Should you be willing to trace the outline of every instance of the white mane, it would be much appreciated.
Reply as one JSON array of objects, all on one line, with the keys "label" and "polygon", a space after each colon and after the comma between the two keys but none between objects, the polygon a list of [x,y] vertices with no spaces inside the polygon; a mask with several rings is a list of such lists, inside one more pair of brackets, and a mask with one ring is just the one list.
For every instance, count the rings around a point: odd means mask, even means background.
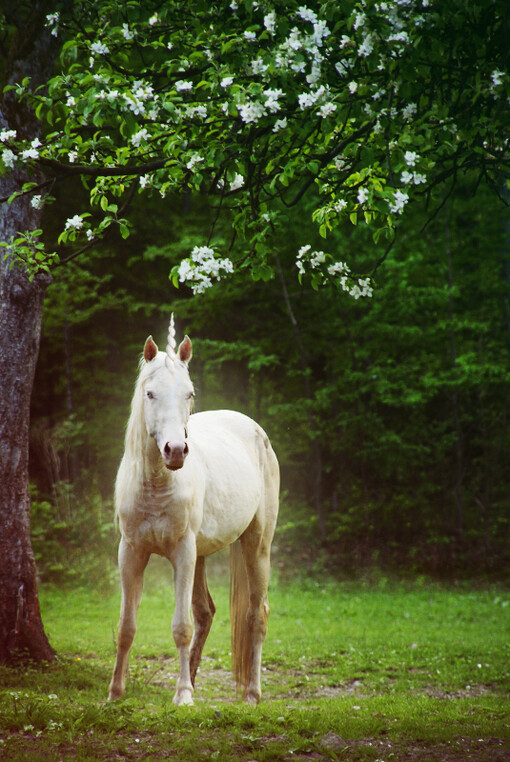
[{"label": "white mane", "polygon": [[145,424],[143,403],[144,399],[144,383],[165,364],[167,355],[163,352],[158,352],[158,355],[148,364],[142,357],[140,361],[140,368],[131,404],[131,410],[126,429],[124,453],[117,477],[115,488],[115,515],[117,516],[120,504],[133,501],[142,487],[147,475],[145,470],[146,460],[145,455],[147,444],[148,436]]}]

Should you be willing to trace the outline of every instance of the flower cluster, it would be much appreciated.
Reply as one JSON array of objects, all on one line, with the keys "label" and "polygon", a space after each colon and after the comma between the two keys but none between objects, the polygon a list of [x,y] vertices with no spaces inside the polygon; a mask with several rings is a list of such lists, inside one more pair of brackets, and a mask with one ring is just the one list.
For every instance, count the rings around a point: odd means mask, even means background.
[{"label": "flower cluster", "polygon": [[311,245],[305,245],[299,249],[296,262],[300,279],[307,272],[307,268],[311,271],[313,284],[317,287],[331,278],[344,291],[357,300],[361,297],[370,297],[374,294],[370,277],[363,278],[354,276],[346,262],[340,261],[334,261],[331,256],[323,251],[313,251]]},{"label": "flower cluster", "polygon": [[233,272],[233,263],[229,258],[216,259],[214,250],[207,246],[195,246],[192,251],[190,258],[182,260],[177,272],[180,283],[187,283],[191,288],[194,294],[200,294],[212,286],[214,280],[219,281],[225,274],[229,274]]}]

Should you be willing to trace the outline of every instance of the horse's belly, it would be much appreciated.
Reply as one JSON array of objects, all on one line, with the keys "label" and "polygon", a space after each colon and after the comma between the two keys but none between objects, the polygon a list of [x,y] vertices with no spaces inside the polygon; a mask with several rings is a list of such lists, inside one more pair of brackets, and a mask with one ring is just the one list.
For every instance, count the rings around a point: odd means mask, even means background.
[{"label": "horse's belly", "polygon": [[244,521],[240,522],[227,521],[220,526],[217,521],[210,519],[203,522],[196,539],[197,545],[197,555],[202,556],[206,556],[221,550],[236,541],[245,530],[251,521],[252,515]]},{"label": "horse's belly", "polygon": [[197,555],[209,555],[235,542],[244,532],[251,523],[260,504],[261,496],[261,485],[256,479],[254,474],[250,474],[251,479],[247,479],[243,490],[229,489],[209,494],[205,501],[201,523],[197,536]]}]

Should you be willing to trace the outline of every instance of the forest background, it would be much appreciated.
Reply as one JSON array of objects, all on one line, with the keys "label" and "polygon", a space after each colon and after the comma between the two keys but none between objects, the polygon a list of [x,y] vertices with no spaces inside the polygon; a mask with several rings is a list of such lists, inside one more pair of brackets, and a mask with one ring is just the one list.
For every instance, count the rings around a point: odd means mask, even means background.
[{"label": "forest background", "polygon": [[[289,212],[286,244],[280,251],[281,269],[271,281],[236,275],[199,295],[170,284],[169,272],[187,252],[207,236],[211,210],[200,194],[149,200],[141,197],[133,211],[134,235],[98,246],[91,257],[71,263],[48,291],[32,410],[31,471],[33,486],[33,545],[43,580],[104,579],[112,571],[115,549],[112,492],[140,351],[149,332],[163,342],[170,312],[176,314],[179,334],[189,332],[195,346],[191,372],[197,389],[197,409],[228,407],[246,412],[267,428],[282,468],[282,506],[274,559],[282,575],[318,571],[352,576],[370,568],[448,576],[480,574],[504,575],[508,556],[508,435],[510,322],[510,225],[508,209],[482,186],[474,197],[467,186],[459,188],[433,222],[420,207],[408,214],[401,236],[377,275],[373,298],[356,300],[332,285],[317,291],[298,280],[294,257],[302,239],[318,242],[307,203]],[[341,247],[360,270],[371,255],[371,240],[363,228],[350,226],[341,231]],[[46,230],[59,229],[75,207],[81,191],[79,185],[49,209]],[[225,239],[230,235],[229,219],[223,219]]]},{"label": "forest background", "polygon": [[[365,145],[365,126],[348,134],[344,156],[367,167],[345,179],[344,189],[358,209],[338,225],[335,215],[348,204],[336,197],[334,207],[317,208],[324,192],[332,192],[314,165],[312,136],[302,140],[302,151],[280,172],[277,153],[256,175],[256,183],[274,188],[304,181],[293,206],[278,205],[278,235],[269,249],[259,233],[250,255],[239,255],[236,274],[200,294],[168,277],[193,248],[210,240],[213,217],[215,249],[228,252],[233,230],[242,227],[233,207],[219,211],[201,190],[216,155],[180,157],[183,172],[165,157],[176,183],[151,195],[130,193],[131,236],[124,222],[83,256],[72,255],[52,264],[56,278],[47,292],[39,363],[32,401],[31,432],[32,532],[39,573],[42,580],[109,579],[115,551],[112,492],[140,351],[148,333],[163,341],[171,311],[176,314],[179,333],[189,333],[195,345],[192,373],[197,389],[197,409],[231,407],[248,413],[267,429],[282,467],[282,507],[275,552],[281,575],[315,571],[351,575],[368,568],[451,576],[486,573],[503,576],[508,563],[508,434],[510,323],[510,222],[501,162],[507,145],[502,113],[505,74],[493,66],[505,24],[494,21],[490,46],[477,45],[478,25],[462,36],[464,67],[459,86],[447,73],[440,98],[429,72],[443,72],[444,59],[451,62],[456,19],[475,19],[461,2],[458,15],[437,13],[436,22],[445,35],[439,48],[432,32],[407,47],[399,34],[391,64],[404,79],[403,104],[413,91],[406,67],[406,54],[444,108],[450,91],[458,98],[452,111],[463,130],[432,117],[427,133],[413,102],[401,111],[405,130],[414,112],[417,140],[396,150],[388,180],[405,166],[399,184],[414,184],[415,202],[407,207],[392,248],[374,246],[369,219],[401,212],[409,192],[387,189],[367,166],[382,166],[378,122]],[[52,186],[55,203],[44,206],[42,227],[46,244],[71,243],[90,215],[75,214],[88,206],[86,181]],[[373,297],[356,298],[331,280],[301,277],[297,256],[304,244],[321,251],[325,235],[336,264],[346,261],[354,274],[373,274]],[[84,146],[87,129],[74,111],[74,94],[64,104],[65,77],[34,110],[65,124],[58,162],[46,156],[46,170],[61,171],[63,155],[70,166]],[[119,132],[130,147],[116,157],[121,164],[144,155],[152,123],[141,129],[125,107]],[[235,150],[246,149],[257,132],[244,129],[256,117],[234,96],[227,115],[240,136]],[[320,105],[316,138],[333,139],[337,101]],[[240,174],[226,175],[231,194],[248,194],[255,181],[248,171],[256,149],[247,164],[239,161]],[[369,98],[377,105],[380,91],[356,98],[357,82],[349,82],[341,90],[349,115]],[[491,84],[471,76],[472,50],[485,52]],[[94,91],[95,124],[104,143],[108,139],[101,94]],[[307,94],[302,92],[287,116],[296,120],[296,137],[309,126],[301,117]],[[438,162],[434,169],[405,147],[425,141]],[[178,80],[166,106],[175,121],[175,103],[186,96],[190,82]],[[99,195],[100,181],[89,197],[113,221],[118,207]],[[263,90],[270,119],[277,120],[281,91]],[[367,34],[356,57],[347,43],[360,71],[377,38]],[[263,56],[256,70],[245,72],[248,95],[264,85],[251,81],[265,76]],[[276,121],[264,128],[271,151],[285,133]],[[260,37],[261,51],[274,33],[274,14],[267,14]],[[189,137],[200,135],[199,103],[189,111]],[[324,161],[341,175],[340,142]],[[159,66],[173,45],[160,52],[151,20],[147,22]],[[436,172],[419,198],[425,175],[407,170],[419,159],[418,169]],[[226,40],[220,55],[236,66],[236,47]],[[218,108],[215,94],[202,96],[206,80],[195,87],[209,109]],[[108,46],[91,40],[84,47],[102,58]],[[346,64],[332,62],[328,77],[343,78]],[[313,21],[316,48],[324,43],[325,27]],[[366,81],[375,88],[382,68],[367,68]],[[412,59],[429,40],[427,65]],[[353,4],[352,29],[361,36],[362,21]],[[31,158],[39,156],[37,137],[21,155]],[[122,48],[134,39],[130,29],[118,33]],[[301,23],[309,24],[316,12],[300,8]],[[72,70],[78,53],[72,46],[64,48]],[[250,47],[257,33],[244,30],[242,46]],[[3,153],[5,168],[13,167],[14,155],[8,147]],[[374,14],[374,30],[393,19]],[[75,145],[65,143],[75,119]],[[260,220],[275,213],[259,205]],[[487,108],[486,118],[476,119],[476,108]],[[116,181],[112,174],[109,194],[115,198]],[[83,87],[90,73],[82,61]],[[371,120],[376,106],[363,104]],[[221,109],[216,124],[229,123]],[[231,86],[230,75],[214,87]],[[167,138],[165,130],[149,139]],[[438,185],[452,175],[452,185]],[[389,96],[399,89],[392,80]]]}]

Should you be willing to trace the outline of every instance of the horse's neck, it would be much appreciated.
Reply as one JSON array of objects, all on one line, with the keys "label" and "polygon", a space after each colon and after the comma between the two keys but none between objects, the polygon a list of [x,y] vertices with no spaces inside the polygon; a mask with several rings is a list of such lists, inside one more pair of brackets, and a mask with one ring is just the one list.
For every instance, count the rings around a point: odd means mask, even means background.
[{"label": "horse's neck", "polygon": [[143,449],[143,466],[144,480],[156,480],[161,481],[163,477],[167,479],[171,475],[165,467],[159,450],[153,438],[148,436],[146,437]]}]

